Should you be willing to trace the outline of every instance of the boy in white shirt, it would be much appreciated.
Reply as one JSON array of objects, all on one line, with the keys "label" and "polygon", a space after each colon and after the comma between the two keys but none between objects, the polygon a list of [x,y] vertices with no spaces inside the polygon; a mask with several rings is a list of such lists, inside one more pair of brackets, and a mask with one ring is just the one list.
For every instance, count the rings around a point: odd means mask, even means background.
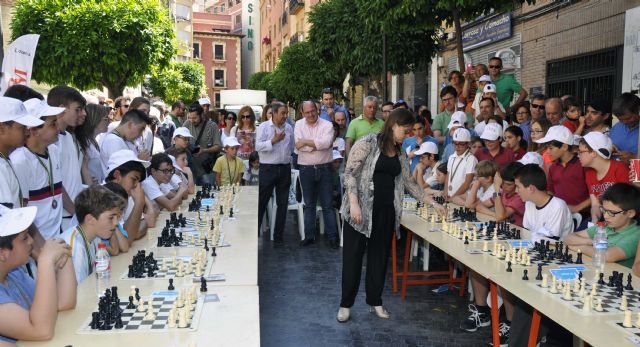
[{"label": "boy in white shirt", "polygon": [[488,208],[492,208],[494,204],[492,199],[495,192],[493,182],[495,174],[498,170],[498,167],[496,163],[488,160],[482,160],[476,166],[476,176],[466,197],[462,196],[457,196],[452,199],[453,202],[459,205],[463,205],[468,208],[475,209],[476,205],[480,204]]},{"label": "boy in white shirt", "polygon": [[67,128],[79,126],[84,123],[86,116],[85,107],[86,101],[79,91],[73,88],[66,86],[56,86],[49,93],[47,97],[47,103],[51,106],[62,107],[66,110],[57,116],[57,123],[59,131],[57,146],[60,153],[60,161],[62,176],[62,184],[64,188],[63,197],[63,217],[62,228],[65,229],[68,225],[75,212],[73,202],[75,198],[83,188],[81,173],[81,164],[83,161],[83,154],[76,140],[71,133],[67,131]]},{"label": "boy in white shirt", "polygon": [[186,184],[180,183],[178,190],[175,194],[171,192],[166,194],[161,189],[160,185],[163,184],[169,183],[175,171],[172,161],[168,155],[163,153],[159,153],[152,156],[150,168],[150,174],[142,183],[145,194],[150,200],[155,202],[160,207],[172,212],[178,209],[188,188]]},{"label": "boy in white shirt", "polygon": [[538,241],[544,239],[561,240],[574,229],[574,223],[569,209],[566,203],[562,200],[547,193],[546,188],[547,186],[546,177],[543,170],[537,164],[529,164],[524,166],[516,171],[515,176],[516,191],[525,203],[525,211],[523,219],[523,226],[531,232],[531,241]]},{"label": "boy in white shirt", "polygon": [[76,212],[79,224],[66,230],[62,235],[62,239],[70,246],[77,282],[79,284],[94,271],[94,263],[98,244],[101,238],[110,240],[110,245],[117,242],[117,238],[112,237],[115,231],[123,209],[125,205],[125,200],[101,185],[93,185],[79,193],[75,201]]},{"label": "boy in white shirt", "polygon": [[140,110],[133,109],[126,112],[123,116],[122,120],[118,126],[110,132],[103,136],[100,142],[100,156],[106,175],[109,159],[112,154],[118,151],[127,149],[133,151],[140,160],[149,160],[149,154],[145,150],[141,150],[135,145],[135,141],[142,135],[148,124],[151,124],[152,121],[146,113]]},{"label": "boy in white shirt", "polygon": [[471,139],[470,132],[466,129],[461,127],[456,129],[452,137],[455,151],[448,160],[447,169],[448,173],[447,182],[445,186],[445,196],[451,198],[465,194],[471,185],[474,177],[477,160],[475,156],[470,151],[469,146]]},{"label": "boy in white shirt", "polygon": [[46,240],[59,235],[62,221],[63,193],[62,173],[60,159],[60,153],[58,147],[54,145],[58,138],[57,115],[65,111],[64,107],[50,107],[45,100],[31,99],[25,102],[28,111],[33,115],[43,120],[45,124],[29,128],[25,147],[19,148],[12,153],[10,157],[19,180],[23,194],[28,206],[37,206],[38,210],[34,223],[42,236]]},{"label": "boy in white shirt", "polygon": [[183,148],[173,148],[166,152],[172,160],[176,172],[172,178],[172,188],[177,190],[179,187],[179,183],[184,182],[188,187],[188,194],[195,194],[195,183],[192,171],[191,170],[188,165],[187,151]]}]

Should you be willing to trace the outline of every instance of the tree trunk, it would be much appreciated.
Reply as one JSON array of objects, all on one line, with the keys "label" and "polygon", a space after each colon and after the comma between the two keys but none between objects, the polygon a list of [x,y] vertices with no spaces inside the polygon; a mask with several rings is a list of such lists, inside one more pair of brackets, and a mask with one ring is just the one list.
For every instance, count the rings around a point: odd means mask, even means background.
[{"label": "tree trunk", "polygon": [[460,72],[464,74],[465,68],[465,64],[463,51],[462,40],[462,32],[460,19],[458,11],[455,7],[452,10],[453,19],[454,19],[455,32],[455,36],[458,60],[458,67]]},{"label": "tree trunk", "polygon": [[104,86],[108,89],[108,97],[114,100],[118,97],[123,95],[123,93],[125,86],[123,85],[119,85],[118,83],[114,82],[109,82],[103,81]]}]

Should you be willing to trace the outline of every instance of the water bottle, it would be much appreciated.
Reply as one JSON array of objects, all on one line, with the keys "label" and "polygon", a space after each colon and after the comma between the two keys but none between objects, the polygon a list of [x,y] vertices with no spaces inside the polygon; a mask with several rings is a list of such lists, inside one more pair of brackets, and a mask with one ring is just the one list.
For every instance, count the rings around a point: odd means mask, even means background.
[{"label": "water bottle", "polygon": [[102,296],[107,288],[110,288],[110,273],[111,269],[110,264],[110,257],[108,253],[106,248],[106,244],[100,243],[98,246],[98,250],[96,256],[95,262],[96,284],[96,293],[98,296]]},{"label": "water bottle", "polygon": [[608,248],[607,233],[603,223],[598,223],[595,236],[593,242],[593,249],[592,264],[594,268],[601,273],[603,273],[606,262],[606,253]]}]

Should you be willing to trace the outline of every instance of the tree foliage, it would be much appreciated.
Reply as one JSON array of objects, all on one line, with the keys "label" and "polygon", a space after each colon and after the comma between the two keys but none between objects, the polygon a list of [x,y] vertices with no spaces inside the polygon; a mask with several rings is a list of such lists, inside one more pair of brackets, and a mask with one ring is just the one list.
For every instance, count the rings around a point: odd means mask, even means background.
[{"label": "tree foliage", "polygon": [[257,72],[250,76],[248,83],[248,89],[257,90],[263,90],[267,91],[267,100],[273,99],[274,97],[271,84],[272,78],[272,72]]},{"label": "tree foliage", "polygon": [[187,62],[171,62],[169,66],[163,70],[155,74],[145,82],[145,87],[152,95],[160,98],[166,102],[172,103],[179,100],[189,103],[198,99],[206,89],[204,77],[205,73],[203,65],[196,62],[189,61]]},{"label": "tree foliage", "polygon": [[[383,28],[387,41],[387,52],[388,70],[395,74],[405,73],[426,66],[434,54],[437,47],[437,32],[434,26],[390,25],[384,27],[372,23],[384,23],[385,12],[370,12],[366,6],[368,0],[357,1],[351,0],[332,0],[315,5],[309,15],[309,20],[312,26],[309,32],[309,41],[312,45],[317,55],[335,70],[337,74],[344,76],[348,73],[355,77],[361,77],[380,76],[383,71],[382,59],[383,55]],[[387,3],[391,0],[373,0],[372,2]]]},{"label": "tree foliage", "polygon": [[270,85],[274,96],[280,100],[296,104],[303,100],[316,99],[320,94],[323,87],[335,87],[341,84],[343,77],[337,74],[331,69],[314,53],[309,42],[300,42],[300,43],[289,46],[284,49],[278,63],[271,76]]},{"label": "tree foliage", "polygon": [[15,13],[11,25],[13,39],[25,34],[35,33],[40,35],[34,62],[33,80],[52,84],[69,84],[84,90],[101,86],[107,87],[111,96],[120,96],[125,87],[136,85],[142,82],[147,74],[160,70],[167,66],[175,53],[175,36],[172,23],[165,8],[156,0],[18,0],[15,5]]}]

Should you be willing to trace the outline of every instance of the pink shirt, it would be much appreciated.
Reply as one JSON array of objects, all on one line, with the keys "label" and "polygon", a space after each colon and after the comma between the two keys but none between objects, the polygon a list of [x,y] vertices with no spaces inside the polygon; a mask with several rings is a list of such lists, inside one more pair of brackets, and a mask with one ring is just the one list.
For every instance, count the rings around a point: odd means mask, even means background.
[{"label": "pink shirt", "polygon": [[308,140],[311,139],[315,142],[316,150],[309,146],[305,146],[298,149],[298,165],[315,165],[328,163],[332,161],[333,129],[332,123],[323,119],[319,118],[315,124],[311,125],[304,118],[299,120],[295,123],[294,138],[296,143],[302,139]]},{"label": "pink shirt", "polygon": [[509,221],[520,227],[524,226],[523,225],[523,218],[525,209],[525,205],[518,194],[514,193],[511,197],[507,197],[506,193],[502,192],[501,195],[502,203],[505,208],[511,207],[514,211]]}]

